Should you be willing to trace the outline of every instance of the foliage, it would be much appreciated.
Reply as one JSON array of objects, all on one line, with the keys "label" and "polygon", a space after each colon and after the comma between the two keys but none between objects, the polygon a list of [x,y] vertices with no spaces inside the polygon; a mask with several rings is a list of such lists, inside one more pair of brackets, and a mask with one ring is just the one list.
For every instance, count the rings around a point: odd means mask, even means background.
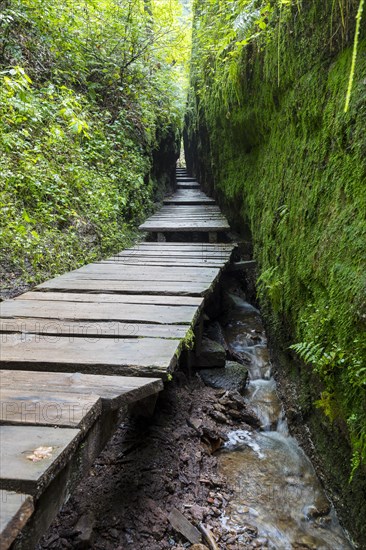
[{"label": "foliage", "polygon": [[352,60],[349,81],[346,98],[345,107],[345,112],[347,112],[349,108],[350,101],[354,78],[356,63],[358,47],[359,36],[360,32],[361,21],[364,5],[364,0],[360,0],[358,11],[356,17],[356,26],[354,44],[352,56]]},{"label": "foliage", "polygon": [[269,296],[273,309],[277,312],[281,309],[282,293],[282,289],[283,283],[279,275],[278,265],[274,267],[270,267],[266,270],[262,272],[257,281],[258,290],[260,294]]},{"label": "foliage", "polygon": [[[348,432],[353,451],[353,468],[366,462],[366,439],[365,376],[366,348],[364,343],[366,271],[364,259],[366,195],[365,127],[366,123],[364,76],[366,72],[366,44],[365,27],[360,29],[352,95],[348,112],[344,112],[359,1],[278,3],[236,1],[228,3],[206,0],[197,3],[193,39],[194,50],[188,113],[186,119],[186,155],[189,166],[208,187],[214,183],[214,191],[235,221],[251,226],[260,274],[258,288],[262,303],[270,306],[275,327],[292,327],[293,348],[302,357],[321,384],[309,389],[317,403],[330,418],[348,426]],[[234,23],[241,17],[242,27]]]},{"label": "foliage", "polygon": [[6,272],[13,271],[32,282],[110,253],[128,244],[134,236],[134,227],[152,207],[153,192],[156,187],[150,176],[153,154],[162,140],[179,133],[184,105],[184,81],[189,50],[188,22],[183,17],[179,1],[86,0],[80,3],[63,0],[3,0],[0,21],[0,189],[2,259]]}]

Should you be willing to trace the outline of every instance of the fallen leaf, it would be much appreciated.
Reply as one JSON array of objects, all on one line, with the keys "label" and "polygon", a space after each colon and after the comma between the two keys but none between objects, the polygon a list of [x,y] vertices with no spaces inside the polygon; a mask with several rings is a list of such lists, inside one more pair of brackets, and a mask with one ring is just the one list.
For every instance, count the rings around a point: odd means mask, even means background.
[{"label": "fallen leaf", "polygon": [[32,454],[28,455],[27,456],[26,458],[34,462],[36,462],[40,461],[44,459],[51,458],[52,456],[53,447],[47,447],[41,446],[34,450]]}]

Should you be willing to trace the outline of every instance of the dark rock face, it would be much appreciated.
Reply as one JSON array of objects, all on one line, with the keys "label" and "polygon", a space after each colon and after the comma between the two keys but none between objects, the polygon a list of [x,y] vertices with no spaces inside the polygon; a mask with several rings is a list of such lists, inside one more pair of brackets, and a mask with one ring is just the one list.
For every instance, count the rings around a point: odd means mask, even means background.
[{"label": "dark rock face", "polygon": [[240,393],[244,392],[247,383],[248,375],[248,369],[242,364],[232,361],[227,361],[224,368],[216,368],[202,369],[199,374],[206,385],[214,388],[232,391],[236,390]]},{"label": "dark rock face", "polygon": [[199,368],[217,368],[225,366],[226,357],[226,353],[224,347],[218,343],[208,338],[203,338],[202,343],[201,353],[196,361],[196,366]]}]

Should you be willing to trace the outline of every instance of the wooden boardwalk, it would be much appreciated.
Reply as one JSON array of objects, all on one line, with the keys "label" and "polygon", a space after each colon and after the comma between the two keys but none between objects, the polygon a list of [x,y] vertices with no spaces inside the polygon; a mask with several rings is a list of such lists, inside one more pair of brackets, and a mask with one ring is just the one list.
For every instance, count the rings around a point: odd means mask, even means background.
[{"label": "wooden boardwalk", "polygon": [[157,234],[158,241],[166,241],[166,234],[181,233],[207,233],[210,242],[217,242],[218,237],[218,233],[230,231],[229,224],[213,200],[200,191],[198,182],[193,178],[181,174],[177,178],[177,191],[172,197],[168,198],[164,201],[164,206],[154,215],[149,218],[145,223],[140,226],[141,230]]},{"label": "wooden boardwalk", "polygon": [[[1,425],[0,434],[2,444],[0,474],[2,497],[0,520],[2,550],[11,547],[30,549],[50,523],[74,485],[87,470],[119,423],[121,411],[138,403],[140,412],[148,411],[163,387],[163,382],[174,372],[193,330],[199,345],[204,301],[214,291],[222,271],[230,261],[234,245],[203,242],[164,242],[168,235],[202,233],[207,236],[230,229],[227,222],[213,202],[200,191],[194,179],[180,174],[177,179],[178,190],[155,215],[141,226],[141,230],[159,235],[159,242],[144,242],[105,260],[88,265],[45,282],[32,291],[0,304]],[[194,202],[181,201],[182,194],[194,198]]]}]

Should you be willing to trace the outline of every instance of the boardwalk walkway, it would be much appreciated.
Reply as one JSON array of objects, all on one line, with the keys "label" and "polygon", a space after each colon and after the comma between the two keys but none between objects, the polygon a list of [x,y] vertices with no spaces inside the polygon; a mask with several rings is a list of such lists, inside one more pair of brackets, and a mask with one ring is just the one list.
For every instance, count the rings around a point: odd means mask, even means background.
[{"label": "boardwalk walkway", "polygon": [[177,177],[177,193],[165,200],[162,209],[139,228],[159,241],[144,242],[108,259],[88,265],[48,281],[15,299],[3,302],[0,306],[1,425],[0,434],[2,447],[0,468],[1,490],[1,550],[12,547],[30,549],[48,526],[73,487],[98,455],[118,424],[121,412],[138,403],[140,413],[152,407],[163,384],[176,369],[193,331],[199,344],[202,310],[206,299],[214,291],[222,271],[230,261],[234,245],[208,242],[190,242],[194,233],[196,239],[215,241],[229,229],[227,221],[212,200],[200,191],[197,182],[183,173]]}]

